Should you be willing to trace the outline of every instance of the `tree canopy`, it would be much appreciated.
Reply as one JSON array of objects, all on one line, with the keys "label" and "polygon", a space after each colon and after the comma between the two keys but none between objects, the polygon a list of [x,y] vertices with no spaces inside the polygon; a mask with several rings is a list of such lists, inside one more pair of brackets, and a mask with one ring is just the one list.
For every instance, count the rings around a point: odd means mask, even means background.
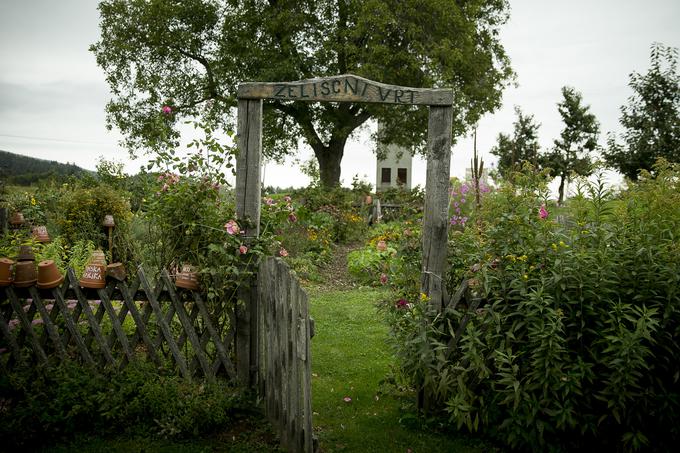
[{"label": "tree canopy", "polygon": [[559,138],[554,140],[554,148],[542,157],[544,167],[550,167],[550,176],[560,178],[558,203],[562,203],[564,196],[564,190],[565,180],[569,180],[572,174],[587,176],[591,174],[592,168],[589,154],[598,147],[599,123],[588,105],[583,105],[582,95],[572,87],[562,87],[563,100],[558,105],[558,110],[564,123],[564,127]]},{"label": "tree canopy", "polygon": [[636,180],[641,169],[651,170],[656,160],[661,157],[674,162],[680,162],[680,76],[677,71],[677,62],[678,50],[654,42],[651,49],[651,66],[646,74],[631,73],[629,84],[634,93],[628,100],[628,104],[621,107],[620,122],[625,131],[621,135],[622,144],[617,141],[617,137],[611,133],[608,139],[608,146],[603,154],[608,164],[629,178]]},{"label": "tree canopy", "polygon": [[505,176],[511,171],[520,169],[522,162],[529,162],[536,166],[538,163],[538,153],[539,149],[538,136],[538,131],[541,124],[536,122],[533,115],[529,114],[524,114],[519,106],[515,106],[515,113],[517,118],[513,124],[513,131],[512,135],[503,133],[499,133],[496,145],[489,151],[498,157],[498,169],[501,174]]},{"label": "tree canopy", "polygon": [[[101,39],[91,47],[114,95],[107,107],[108,126],[121,129],[125,144],[132,154],[178,146],[178,124],[185,118],[197,119],[213,128],[232,129],[236,87],[243,81],[289,81],[351,73],[373,80],[396,85],[419,87],[451,87],[454,92],[453,137],[460,136],[484,114],[500,106],[502,90],[513,75],[497,30],[509,18],[507,0],[320,0],[105,0],[100,3]],[[313,103],[265,102],[263,145],[266,156],[280,156],[297,147],[300,136],[312,147],[319,164],[322,185],[339,184],[340,164],[347,139],[371,117],[382,123],[380,142],[395,143],[422,152],[426,142],[427,112],[425,108],[363,104]],[[160,109],[167,104],[172,110],[163,114]]]}]

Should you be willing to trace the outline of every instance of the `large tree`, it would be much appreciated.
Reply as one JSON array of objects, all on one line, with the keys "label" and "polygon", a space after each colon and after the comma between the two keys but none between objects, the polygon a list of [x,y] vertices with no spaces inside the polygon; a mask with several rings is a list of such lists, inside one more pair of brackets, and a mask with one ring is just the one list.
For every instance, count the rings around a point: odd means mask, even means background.
[{"label": "large tree", "polygon": [[628,100],[628,104],[621,107],[620,123],[625,130],[621,136],[623,142],[621,145],[614,134],[609,135],[607,148],[603,154],[608,164],[629,178],[636,180],[640,169],[651,170],[656,159],[663,157],[670,161],[680,162],[680,76],[677,72],[677,49],[654,43],[651,49],[651,66],[648,72],[643,75],[635,72],[630,75],[629,85],[634,93]]},{"label": "large tree", "polygon": [[[460,136],[485,113],[499,108],[502,90],[512,76],[508,59],[498,37],[498,29],[507,19],[507,0],[248,0],[103,0],[99,6],[101,17],[101,38],[91,48],[104,71],[114,97],[107,106],[108,127],[116,126],[124,133],[126,147],[133,153],[177,146],[179,135],[176,125],[184,118],[196,118],[212,127],[233,128],[236,85],[244,81],[287,81],[351,73],[385,83],[418,87],[451,87],[454,91],[453,137]],[[366,104],[265,102],[263,146],[267,156],[280,156],[297,147],[300,136],[311,146],[318,161],[322,185],[338,185],[344,146],[351,134],[370,118],[377,118],[383,126],[378,140],[422,151],[426,141],[427,109]],[[159,114],[162,105],[170,105],[172,114]]]},{"label": "large tree", "polygon": [[538,130],[541,124],[536,122],[533,115],[528,114],[524,114],[519,106],[515,106],[515,113],[517,117],[513,125],[513,131],[512,135],[503,133],[499,133],[496,145],[489,151],[499,158],[498,165],[498,169],[501,174],[505,176],[511,171],[519,169],[523,162],[529,162],[536,166],[539,164],[538,159],[539,144],[538,143]]},{"label": "large tree", "polygon": [[595,116],[590,111],[590,107],[583,104],[582,95],[572,87],[562,87],[563,100],[558,103],[558,110],[562,119],[564,126],[559,138],[554,140],[554,146],[550,152],[542,156],[543,166],[549,167],[551,171],[550,176],[560,178],[558,203],[561,204],[564,198],[564,191],[565,181],[568,181],[572,174],[587,176],[592,173],[592,165],[589,154],[598,147],[599,124]]}]

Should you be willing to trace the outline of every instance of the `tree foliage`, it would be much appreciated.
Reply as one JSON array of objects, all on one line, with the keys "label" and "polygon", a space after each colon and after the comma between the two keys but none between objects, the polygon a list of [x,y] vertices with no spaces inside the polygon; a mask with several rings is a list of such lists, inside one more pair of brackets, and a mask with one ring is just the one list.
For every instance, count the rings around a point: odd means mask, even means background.
[{"label": "tree foliage", "polygon": [[[498,28],[508,19],[506,0],[471,0],[462,2],[449,0],[410,1],[392,0],[295,0],[242,1],[232,0],[103,0],[99,6],[101,17],[101,38],[91,48],[104,71],[114,97],[107,107],[109,127],[117,126],[124,134],[124,143],[132,153],[178,146],[180,119],[199,118],[202,123],[229,130],[233,124],[236,86],[242,81],[287,81],[350,73],[386,83],[418,87],[452,87],[455,94],[453,134],[458,137],[483,114],[499,107],[502,90],[512,75],[508,59],[498,37]],[[338,184],[344,146],[350,135],[372,117],[385,125],[380,141],[422,150],[426,140],[427,109],[375,105],[286,103],[277,101],[265,103],[263,144],[266,155],[280,156],[297,147],[299,136],[312,148],[319,163],[322,185]],[[171,106],[171,114],[160,113],[163,105]]]},{"label": "tree foliage", "polygon": [[559,193],[559,203],[563,202],[565,181],[568,181],[572,174],[587,176],[591,173],[592,164],[588,154],[596,149],[599,132],[599,124],[595,116],[591,113],[589,105],[583,105],[582,95],[572,87],[562,87],[563,100],[558,105],[558,110],[564,124],[564,128],[560,134],[560,138],[554,140],[554,148],[542,157],[543,165],[550,168],[550,176],[560,178]]},{"label": "tree foliage", "polygon": [[529,162],[536,166],[538,162],[538,152],[539,148],[538,137],[538,130],[541,124],[534,121],[534,115],[524,114],[519,106],[515,106],[515,111],[517,118],[513,124],[514,129],[512,135],[500,133],[497,138],[497,144],[492,148],[490,152],[499,158],[498,164],[498,168],[501,174],[505,176],[510,172],[519,170],[524,162]]},{"label": "tree foliage", "polygon": [[678,49],[664,46],[655,42],[651,48],[651,67],[645,75],[635,72],[630,75],[629,85],[634,93],[628,100],[628,104],[621,107],[620,123],[625,130],[620,137],[623,143],[619,143],[613,133],[608,138],[608,148],[604,153],[607,163],[631,179],[637,180],[640,169],[651,170],[657,158],[661,157],[674,162],[680,162],[680,76],[677,71]]}]

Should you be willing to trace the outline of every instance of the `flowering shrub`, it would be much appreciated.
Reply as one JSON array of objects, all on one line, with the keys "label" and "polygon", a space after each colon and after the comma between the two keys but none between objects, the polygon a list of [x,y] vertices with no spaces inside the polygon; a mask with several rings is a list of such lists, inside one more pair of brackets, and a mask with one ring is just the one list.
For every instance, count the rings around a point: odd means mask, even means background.
[{"label": "flowering shrub", "polygon": [[583,184],[558,219],[545,197],[545,188],[539,176],[521,176],[518,185],[505,185],[486,198],[481,210],[470,217],[479,226],[452,232],[449,255],[448,293],[453,295],[464,279],[469,287],[466,299],[440,313],[433,312],[428,303],[411,297],[409,310],[396,304],[387,312],[403,371],[415,385],[424,387],[436,406],[444,410],[453,426],[489,433],[512,447],[532,450],[601,448],[608,450],[653,448],[668,451],[680,437],[679,343],[680,327],[680,242],[680,167],[661,164],[655,169],[655,180],[647,175],[616,198],[602,183]]}]

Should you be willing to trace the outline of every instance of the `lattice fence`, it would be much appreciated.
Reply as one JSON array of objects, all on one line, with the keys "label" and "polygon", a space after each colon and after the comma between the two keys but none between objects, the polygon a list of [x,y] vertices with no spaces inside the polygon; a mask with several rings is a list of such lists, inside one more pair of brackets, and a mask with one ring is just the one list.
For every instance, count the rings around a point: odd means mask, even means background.
[{"label": "lattice fence", "polygon": [[24,289],[9,287],[0,287],[0,372],[24,364],[52,365],[67,358],[78,360],[93,366],[107,365],[121,369],[135,358],[153,361],[160,368],[174,370],[186,378],[203,377],[212,382],[219,375],[235,380],[236,374],[233,363],[235,328],[234,302],[228,301],[222,306],[210,310],[198,292],[184,290],[178,291],[166,271],[153,286],[140,268],[135,279],[112,283],[103,289],[93,290],[82,289],[73,270],[69,270],[63,286],[49,290],[40,290],[35,287]]}]

